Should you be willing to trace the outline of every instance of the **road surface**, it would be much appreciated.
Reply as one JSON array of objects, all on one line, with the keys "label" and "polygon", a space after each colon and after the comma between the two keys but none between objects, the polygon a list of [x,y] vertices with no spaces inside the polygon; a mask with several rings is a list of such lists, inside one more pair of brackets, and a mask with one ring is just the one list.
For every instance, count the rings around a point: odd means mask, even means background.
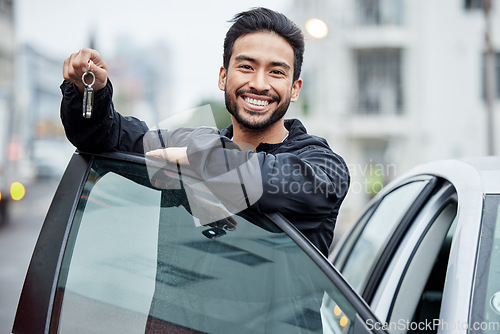
[{"label": "road surface", "polygon": [[0,227],[0,333],[11,333],[11,329],[24,279],[35,244],[41,227],[54,193],[57,187],[58,180],[50,179],[36,182],[27,187],[26,195],[21,201],[12,203],[10,221],[8,225]]}]

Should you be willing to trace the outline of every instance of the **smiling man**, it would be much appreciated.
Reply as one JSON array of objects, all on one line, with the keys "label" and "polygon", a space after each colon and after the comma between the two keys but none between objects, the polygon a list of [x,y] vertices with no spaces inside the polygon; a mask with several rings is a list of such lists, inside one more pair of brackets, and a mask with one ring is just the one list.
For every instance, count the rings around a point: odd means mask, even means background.
[{"label": "smiling man", "polygon": [[240,36],[234,43],[232,56],[228,63],[220,69],[219,80],[219,88],[225,91],[226,108],[232,114],[233,123],[236,127],[234,141],[239,142],[244,142],[252,144],[256,147],[262,142],[269,143],[279,143],[289,134],[284,125],[284,116],[290,103],[297,101],[303,80],[294,78],[294,51],[290,44],[282,37],[272,32],[258,32]]},{"label": "smiling man", "polygon": [[[240,186],[241,177],[233,184],[225,178],[227,165],[240,166],[249,161],[255,162],[246,167],[243,178],[257,184],[260,191],[258,198],[252,201],[245,197],[247,205],[261,212],[280,212],[296,226],[326,256],[331,242],[338,212],[349,186],[349,174],[344,160],[332,151],[324,139],[309,134],[298,119],[284,120],[290,103],[298,99],[302,85],[300,75],[304,50],[304,38],[300,29],[283,14],[264,8],[256,8],[236,15],[224,41],[223,65],[219,72],[218,86],[224,93],[226,107],[232,117],[232,126],[220,131],[211,128],[177,129],[169,131],[150,131],[145,123],[133,117],[124,117],[114,110],[112,99],[112,86],[107,77],[107,65],[96,50],[84,49],[72,55],[64,62],[63,73],[61,116],[68,139],[80,150],[93,152],[115,150],[143,153],[187,165],[203,180],[222,178],[232,186]],[[90,70],[95,74],[95,96],[93,116],[89,119],[82,117],[82,77],[90,61]],[[232,198],[232,194],[221,194],[222,197]]]}]

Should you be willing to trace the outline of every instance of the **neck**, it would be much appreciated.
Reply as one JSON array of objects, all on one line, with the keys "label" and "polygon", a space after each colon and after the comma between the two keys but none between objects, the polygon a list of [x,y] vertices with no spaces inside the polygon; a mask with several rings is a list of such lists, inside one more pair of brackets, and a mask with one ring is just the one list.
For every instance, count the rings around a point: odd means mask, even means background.
[{"label": "neck", "polygon": [[233,126],[233,141],[239,145],[243,149],[247,149],[254,150],[258,145],[262,143],[275,144],[281,143],[285,139],[288,134],[288,130],[284,127],[284,118],[278,121],[267,128],[262,130],[255,130],[244,127],[240,124],[233,118],[232,122]]}]

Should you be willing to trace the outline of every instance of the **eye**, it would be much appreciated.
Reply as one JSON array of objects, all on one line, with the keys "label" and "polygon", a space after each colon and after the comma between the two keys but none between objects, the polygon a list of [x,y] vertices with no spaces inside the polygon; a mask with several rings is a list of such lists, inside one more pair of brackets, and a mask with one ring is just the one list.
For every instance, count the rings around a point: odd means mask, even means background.
[{"label": "eye", "polygon": [[243,69],[247,70],[251,70],[252,68],[250,65],[244,64],[237,67]]},{"label": "eye", "polygon": [[272,74],[281,76],[285,76],[285,73],[283,71],[279,70],[275,70],[271,71]]}]

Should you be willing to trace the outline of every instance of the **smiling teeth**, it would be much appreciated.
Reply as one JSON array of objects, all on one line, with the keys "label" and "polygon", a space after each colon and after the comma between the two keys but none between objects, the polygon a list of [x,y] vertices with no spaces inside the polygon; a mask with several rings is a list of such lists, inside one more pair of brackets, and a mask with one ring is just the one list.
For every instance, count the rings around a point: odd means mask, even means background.
[{"label": "smiling teeth", "polygon": [[269,101],[253,99],[251,98],[245,98],[245,101],[251,104],[258,106],[267,106],[269,103]]}]

